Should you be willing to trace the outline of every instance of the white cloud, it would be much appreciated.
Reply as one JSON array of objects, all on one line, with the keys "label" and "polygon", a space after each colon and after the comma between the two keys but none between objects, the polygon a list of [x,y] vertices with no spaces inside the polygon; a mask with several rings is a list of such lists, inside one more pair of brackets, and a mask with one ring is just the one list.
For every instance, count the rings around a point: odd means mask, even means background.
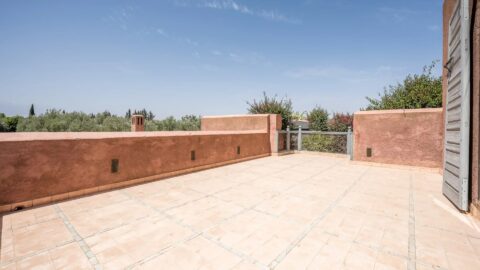
[{"label": "white cloud", "polygon": [[211,1],[206,1],[201,4],[205,7],[210,8],[218,9],[233,10],[241,13],[248,14],[253,14],[253,11],[252,11],[246,6],[238,4],[235,1],[231,0],[215,0]]},{"label": "white cloud", "polygon": [[211,52],[213,54],[211,55],[218,56],[222,56],[223,54],[221,51],[215,50]]},{"label": "white cloud", "polygon": [[167,37],[168,35],[165,30],[161,29],[162,28],[157,28],[156,31],[156,33],[162,36]]},{"label": "white cloud", "polygon": [[422,14],[423,12],[418,11],[405,8],[382,7],[378,9],[378,12],[381,17],[385,19],[392,20],[397,23],[401,23],[407,21],[413,17],[413,16],[417,16]]},{"label": "white cloud", "polygon": [[211,55],[227,60],[235,62],[241,64],[262,65],[271,65],[271,63],[262,55],[256,52],[224,52],[217,50],[213,50],[212,52],[211,50]]},{"label": "white cloud", "polygon": [[208,8],[220,10],[229,10],[237,12],[242,14],[254,16],[273,21],[285,22],[286,23],[300,24],[302,22],[298,19],[290,18],[274,10],[255,10],[245,5],[239,3],[233,0],[204,0],[198,1],[180,0],[176,0],[175,3],[179,6],[186,7],[191,6],[195,6],[204,8]]},{"label": "white cloud", "polygon": [[131,6],[121,8],[112,10],[111,13],[107,16],[102,19],[105,21],[114,24],[118,25],[121,29],[125,31],[128,30],[128,25],[132,16],[132,14],[135,9],[135,8]]},{"label": "white cloud", "polygon": [[320,79],[351,82],[361,82],[374,81],[380,78],[397,78],[399,73],[404,74],[404,68],[385,66],[381,66],[371,69],[354,69],[342,67],[306,67],[289,70],[284,73],[285,76],[296,79]]}]

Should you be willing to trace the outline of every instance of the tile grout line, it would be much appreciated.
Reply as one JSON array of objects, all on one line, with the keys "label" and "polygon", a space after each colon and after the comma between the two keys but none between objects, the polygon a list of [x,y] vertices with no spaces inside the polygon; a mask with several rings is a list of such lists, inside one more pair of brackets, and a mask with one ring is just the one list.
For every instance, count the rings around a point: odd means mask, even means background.
[{"label": "tile grout line", "polygon": [[[179,221],[172,216],[167,214],[167,211],[187,204],[193,202],[187,202],[181,205],[172,207],[168,209],[161,210],[145,202],[141,199],[136,197],[129,194],[125,194],[125,190],[121,192],[128,197],[153,210],[164,216],[178,225],[186,228],[190,230],[194,233],[191,237],[179,242],[183,243],[200,236],[212,243],[216,245],[238,257],[243,261],[247,261],[251,263],[256,264],[265,268],[270,268],[266,265],[265,265],[254,258],[242,252],[236,250],[232,247],[227,246],[220,241],[216,240],[206,233],[206,231],[199,232],[190,226]],[[258,203],[247,208],[240,206],[243,210],[236,214],[222,221],[222,223],[227,221],[247,211],[252,210],[257,206],[267,200],[266,199]],[[162,249],[162,251],[131,265],[126,268],[130,268],[135,265],[144,263],[165,253],[167,251]],[[204,196],[193,201],[204,199],[204,198],[213,197],[223,201],[225,201],[214,196],[214,195],[223,191],[223,190],[208,194],[202,192],[196,191],[206,196]],[[326,171],[336,166],[340,162],[336,162],[330,166],[329,166],[314,176],[320,175]],[[261,179],[265,175],[261,175],[249,181],[253,181],[257,179]],[[299,184],[297,183],[288,188],[290,189]],[[241,185],[245,183],[238,183],[233,186]],[[296,165],[291,167],[301,166],[301,164]],[[287,168],[280,171],[285,171],[290,168]],[[278,194],[272,197],[280,196]],[[169,250],[173,245],[168,248]],[[196,190],[190,189],[194,191]]]},{"label": "tile grout line", "polygon": [[[368,167],[350,186],[331,203],[329,205],[318,217],[314,219],[314,221],[310,223],[306,229],[298,235],[296,239],[286,248],[287,249],[275,258],[270,265],[270,268],[273,269],[286,258],[287,255],[307,236],[323,219],[327,215],[331,212],[334,207],[338,205],[338,204],[353,188],[358,182],[369,170]],[[333,165],[326,170],[333,168],[341,162],[338,162]]]},{"label": "tile grout line", "polygon": [[408,244],[408,270],[416,270],[416,255],[415,224],[415,220],[414,199],[413,178],[412,174],[410,174],[409,195],[409,225],[408,229],[409,233]]},{"label": "tile grout line", "polygon": [[[199,232],[195,229],[190,226],[179,221],[172,216],[166,213],[167,211],[187,204],[193,202],[210,197],[212,196],[207,194],[200,198],[172,208],[161,210],[151,205],[136,197],[125,194],[132,199],[149,208],[180,226],[188,229],[193,232],[193,235],[177,243],[173,244],[157,253],[152,255],[137,262],[127,267],[127,269],[134,267],[134,265],[142,264],[151,260],[163,254],[171,248],[179,244],[187,242],[197,237],[203,237],[207,240],[231,253],[241,259],[254,263],[261,264],[261,263],[247,255],[244,255],[243,253],[235,251],[233,248],[225,246],[224,244],[213,239],[208,235],[203,232]],[[224,220],[225,221],[230,219],[236,216],[249,210],[245,208],[235,215]]]},{"label": "tile grout line", "polygon": [[68,218],[58,205],[55,205],[55,209],[57,213],[60,217],[70,233],[74,238],[75,242],[77,242],[87,258],[89,262],[94,269],[102,269],[102,267],[99,263],[98,259],[84,240],[76,230],[74,226],[70,222]]}]

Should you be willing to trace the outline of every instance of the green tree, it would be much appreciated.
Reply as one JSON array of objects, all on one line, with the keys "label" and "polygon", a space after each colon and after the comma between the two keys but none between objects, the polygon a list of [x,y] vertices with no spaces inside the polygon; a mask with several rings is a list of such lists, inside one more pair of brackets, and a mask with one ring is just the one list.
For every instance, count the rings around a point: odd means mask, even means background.
[{"label": "green tree", "polygon": [[35,116],[34,104],[31,104],[29,111],[29,117],[31,117]]},{"label": "green tree", "polygon": [[169,131],[179,130],[177,128],[177,123],[176,119],[172,116],[170,116],[161,121],[160,120],[158,125],[160,130]]},{"label": "green tree", "polygon": [[327,111],[324,109],[318,106],[317,106],[309,112],[307,118],[310,123],[310,129],[314,130],[323,131],[327,131],[328,129],[328,119],[329,115]]},{"label": "green tree", "polygon": [[433,71],[438,61],[434,61],[430,66],[424,66],[422,74],[408,75],[403,81],[403,82],[396,85],[391,85],[384,89],[383,94],[379,93],[379,98],[374,98],[366,97],[369,103],[366,110],[378,110],[401,109],[431,108],[442,107],[442,80],[441,76],[434,76]]},{"label": "green tree", "polygon": [[0,113],[0,132],[7,132],[7,127],[4,121],[5,121],[6,115],[4,113]]},{"label": "green tree", "polygon": [[132,114],[130,109],[128,109],[128,111],[126,113],[125,118],[130,119],[131,119]]},{"label": "green tree", "polygon": [[4,123],[4,128],[6,132],[16,132],[17,130],[17,126],[19,122],[22,117],[20,116],[14,116],[10,117],[5,117],[3,121]]},{"label": "green tree", "polygon": [[279,99],[276,95],[272,97],[267,96],[266,92],[263,92],[263,98],[257,101],[255,98],[252,102],[247,102],[248,108],[248,112],[251,114],[280,114],[282,117],[282,129],[286,129],[287,126],[290,125],[292,119],[293,111],[292,101],[290,99],[284,98]]},{"label": "green tree", "polygon": [[102,126],[102,131],[111,131],[115,132],[128,131],[130,130],[130,122],[126,119],[122,117],[112,116],[106,118],[105,119]]},{"label": "green tree", "polygon": [[348,127],[353,127],[353,114],[347,113],[334,113],[332,118],[328,121],[328,129],[329,131],[338,132],[346,132],[348,131]]},{"label": "green tree", "polygon": [[182,116],[180,120],[178,122],[178,128],[181,130],[187,131],[191,131],[200,130],[200,117],[193,115],[184,115],[186,116]]}]

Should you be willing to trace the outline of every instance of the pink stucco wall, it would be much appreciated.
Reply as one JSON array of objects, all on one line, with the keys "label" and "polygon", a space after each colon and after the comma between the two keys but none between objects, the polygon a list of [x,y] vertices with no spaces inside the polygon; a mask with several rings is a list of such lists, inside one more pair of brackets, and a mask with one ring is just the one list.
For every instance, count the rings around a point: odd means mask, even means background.
[{"label": "pink stucco wall", "polygon": [[[267,132],[251,131],[221,132],[200,132],[171,132],[115,133],[30,133],[0,134],[0,206],[20,202],[71,192],[124,181],[163,174],[197,167],[270,154],[269,136]],[[119,159],[119,172],[111,173],[111,159]],[[191,153],[194,149],[197,160],[191,161]],[[241,149],[240,154],[236,153],[238,145]]]},{"label": "pink stucco wall", "polygon": [[250,130],[258,130],[267,131],[269,128],[269,114],[256,114],[254,115],[232,115],[210,116],[205,116],[201,117],[201,131],[227,131]]},{"label": "pink stucco wall", "polygon": [[283,145],[283,137],[279,136],[279,142],[277,147],[277,145],[275,132],[281,130],[282,124],[282,117],[278,114],[255,114],[251,115],[233,115],[211,116],[201,117],[201,131],[213,131],[226,130],[230,131],[247,130],[256,130],[270,133],[269,134],[271,151],[275,153],[282,149]]},{"label": "pink stucco wall", "polygon": [[[443,125],[442,108],[436,109],[395,110],[381,111],[362,111],[354,114],[354,159],[360,161],[367,161],[392,164],[406,165],[428,167],[441,168],[443,161]],[[372,148],[372,157],[367,157],[367,148]]]}]

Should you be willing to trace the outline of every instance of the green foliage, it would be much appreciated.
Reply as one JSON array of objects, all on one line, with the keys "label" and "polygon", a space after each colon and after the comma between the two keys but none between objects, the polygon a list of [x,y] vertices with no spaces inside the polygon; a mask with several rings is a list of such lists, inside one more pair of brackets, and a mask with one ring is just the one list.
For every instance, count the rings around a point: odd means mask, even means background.
[{"label": "green foliage", "polygon": [[8,132],[7,126],[5,122],[6,115],[4,113],[0,113],[0,132]]},{"label": "green foliage", "polygon": [[29,117],[35,116],[34,104],[31,104],[31,106],[29,110]]},{"label": "green foliage", "polygon": [[302,147],[304,150],[311,151],[323,152],[334,153],[346,153],[346,136],[328,135],[316,134],[311,135],[307,135],[302,138]]},{"label": "green foliage", "polygon": [[102,131],[110,131],[117,132],[126,131],[130,131],[131,128],[129,120],[121,117],[114,116],[110,116],[110,117],[105,118],[102,124]]},{"label": "green foliage", "polygon": [[16,132],[18,124],[22,117],[20,116],[15,116],[9,117],[4,115],[6,114],[1,113],[0,116],[0,132]]},{"label": "green foliage", "polygon": [[292,120],[308,120],[308,113],[306,112],[294,112],[292,115]]},{"label": "green foliage", "polygon": [[292,119],[293,111],[292,101],[286,98],[278,99],[277,95],[268,98],[267,93],[263,92],[263,98],[259,100],[254,99],[253,102],[247,102],[248,107],[249,105],[248,112],[251,114],[280,114],[282,117],[282,129],[286,129],[286,127],[290,124]]},{"label": "green foliage", "polygon": [[433,75],[433,71],[438,61],[434,61],[430,66],[425,66],[422,74],[408,75],[403,82],[396,85],[391,85],[385,89],[383,94],[379,94],[379,98],[374,98],[366,97],[369,103],[367,110],[405,109],[426,108],[431,108],[442,107],[442,77]]},{"label": "green foliage", "polygon": [[[147,121],[154,120],[155,116],[151,111],[147,111],[145,108],[141,110],[134,110],[133,115],[143,115]],[[129,108],[128,110],[125,117],[128,119],[130,119],[132,115],[131,111]]]},{"label": "green foliage", "polygon": [[315,107],[315,108],[311,110],[308,114],[308,120],[310,123],[310,129],[312,130],[323,131],[327,131],[328,129],[328,119],[329,115],[327,111],[324,109],[318,106]]},{"label": "green foliage", "polygon": [[[16,117],[8,117],[0,118],[0,131],[12,131],[27,132],[41,131],[56,132],[88,132],[97,131],[113,132],[130,131],[130,119],[123,117],[117,116],[107,111],[95,114],[88,114],[81,112],[66,112],[62,110],[51,109],[40,115],[26,118]],[[169,117],[163,120],[145,120],[145,129],[148,131],[196,130],[200,130],[200,119],[198,116],[188,115],[177,120],[173,117]],[[15,118],[19,125],[14,122]]]},{"label": "green foliage", "polygon": [[334,132],[346,132],[348,131],[348,127],[352,127],[352,131],[353,129],[353,114],[345,113],[334,113],[332,118],[328,121],[328,130]]},{"label": "green foliage", "polygon": [[200,117],[193,115],[184,115],[178,123],[179,130],[190,131],[200,130]]}]

